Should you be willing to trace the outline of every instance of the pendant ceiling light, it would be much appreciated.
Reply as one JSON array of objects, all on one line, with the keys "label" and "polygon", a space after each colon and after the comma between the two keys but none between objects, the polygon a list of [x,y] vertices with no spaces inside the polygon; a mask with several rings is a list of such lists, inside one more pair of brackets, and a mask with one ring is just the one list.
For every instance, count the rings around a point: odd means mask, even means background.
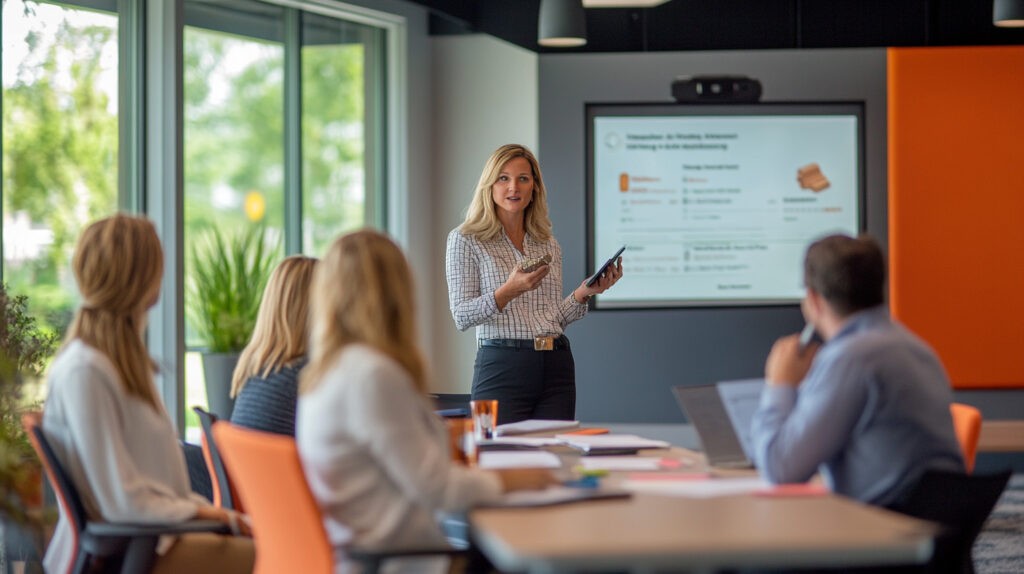
[{"label": "pendant ceiling light", "polygon": [[1004,27],[1024,27],[1024,0],[994,0],[993,7],[993,22],[995,26]]},{"label": "pendant ceiling light", "polygon": [[586,21],[582,0],[541,0],[538,23],[538,42],[541,46],[550,47],[578,47],[586,44]]}]

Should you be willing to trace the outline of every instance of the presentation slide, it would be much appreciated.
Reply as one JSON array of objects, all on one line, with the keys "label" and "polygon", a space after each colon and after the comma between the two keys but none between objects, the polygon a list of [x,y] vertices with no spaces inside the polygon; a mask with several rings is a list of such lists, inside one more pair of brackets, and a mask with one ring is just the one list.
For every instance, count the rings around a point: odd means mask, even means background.
[{"label": "presentation slide", "polygon": [[602,115],[600,106],[590,110],[591,261],[599,265],[624,244],[624,279],[597,300],[598,307],[661,307],[666,306],[790,304],[803,297],[802,257],[809,242],[836,231],[856,235],[861,228],[860,111],[830,115],[798,113],[765,114],[754,105],[743,115]]}]

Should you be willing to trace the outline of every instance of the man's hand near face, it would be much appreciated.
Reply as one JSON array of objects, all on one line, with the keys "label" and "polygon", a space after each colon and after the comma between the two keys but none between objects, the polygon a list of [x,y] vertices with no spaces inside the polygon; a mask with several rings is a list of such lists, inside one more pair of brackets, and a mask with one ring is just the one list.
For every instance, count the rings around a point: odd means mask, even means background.
[{"label": "man's hand near face", "polygon": [[773,346],[766,361],[765,376],[769,385],[784,385],[796,387],[802,382],[810,368],[811,363],[820,345],[816,343],[812,343],[801,350],[798,333],[778,339]]}]

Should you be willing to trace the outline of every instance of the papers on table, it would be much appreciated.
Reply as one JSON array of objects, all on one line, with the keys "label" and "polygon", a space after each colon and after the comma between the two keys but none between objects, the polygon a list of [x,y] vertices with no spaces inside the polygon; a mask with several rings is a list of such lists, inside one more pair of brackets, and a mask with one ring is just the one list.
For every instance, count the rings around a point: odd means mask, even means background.
[{"label": "papers on table", "polygon": [[562,434],[555,436],[570,446],[588,454],[594,454],[603,451],[623,451],[645,449],[668,448],[669,442],[644,438],[634,435],[623,434],[591,435]]},{"label": "papers on table", "polygon": [[770,484],[758,477],[728,478],[710,478],[705,476],[697,475],[690,477],[680,477],[676,480],[661,478],[657,474],[650,477],[632,477],[622,483],[622,487],[630,491],[675,496],[698,498],[708,498],[735,495],[750,494],[770,488]]},{"label": "papers on table", "polygon": [[524,434],[538,432],[551,431],[578,427],[581,423],[577,421],[536,419],[531,419],[522,421],[500,425],[496,426],[496,435],[501,436]]},{"label": "papers on table", "polygon": [[584,457],[580,459],[580,465],[584,470],[631,471],[656,471],[664,468],[662,458],[656,457],[622,456],[603,456],[601,457]]},{"label": "papers on table", "polygon": [[612,498],[626,498],[632,495],[629,491],[617,489],[602,489],[563,487],[551,487],[543,490],[519,491],[504,494],[497,502],[484,505],[499,507],[527,507],[544,506],[591,500],[596,500]]},{"label": "papers on table", "polygon": [[518,468],[547,468],[554,469],[562,467],[559,457],[553,453],[545,451],[535,450],[537,451],[487,451],[479,453],[479,468],[492,470]]},{"label": "papers on table", "polygon": [[515,447],[540,448],[547,446],[558,446],[564,444],[561,440],[549,437],[497,437],[492,439],[482,439],[477,441],[477,446],[485,448],[490,447],[496,447],[495,450],[499,449],[503,446]]}]

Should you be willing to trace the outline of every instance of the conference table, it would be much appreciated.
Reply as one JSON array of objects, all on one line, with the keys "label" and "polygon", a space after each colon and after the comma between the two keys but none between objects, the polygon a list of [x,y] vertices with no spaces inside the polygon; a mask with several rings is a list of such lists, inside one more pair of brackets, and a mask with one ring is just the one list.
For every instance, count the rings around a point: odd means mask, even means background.
[{"label": "conference table", "polygon": [[[478,548],[501,570],[537,573],[619,571],[644,572],[707,571],[737,568],[845,567],[923,563],[930,557],[935,525],[829,493],[784,495],[768,491],[701,498],[667,495],[645,491],[635,492],[628,498],[597,500],[534,508],[482,508],[471,511],[469,520]],[[701,454],[689,448],[674,446],[668,450],[640,451],[645,455],[692,461],[694,472],[709,471],[714,477],[727,478],[754,471],[719,471],[705,467]],[[630,432],[660,439],[655,425],[601,425],[619,432]],[[663,430],[685,438],[669,441],[677,445],[693,433],[683,425],[665,425]],[[625,472],[612,472],[601,485],[613,488],[625,479]]]}]

